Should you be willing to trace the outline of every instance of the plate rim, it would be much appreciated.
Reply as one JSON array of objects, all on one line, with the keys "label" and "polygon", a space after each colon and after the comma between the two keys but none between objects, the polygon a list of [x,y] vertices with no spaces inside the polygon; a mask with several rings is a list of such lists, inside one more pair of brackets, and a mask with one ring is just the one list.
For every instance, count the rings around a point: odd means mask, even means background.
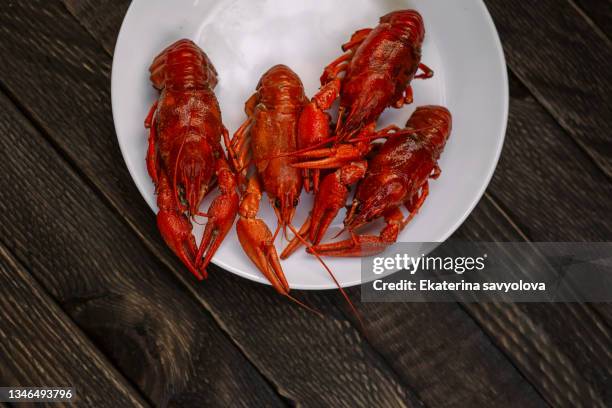
[{"label": "plate rim", "polygon": [[[500,132],[502,137],[498,137],[494,160],[482,182],[479,190],[466,210],[452,225],[442,237],[438,244],[445,242],[464,222],[481,200],[491,180],[499,162],[505,141],[509,112],[509,87],[506,61],[500,37],[491,15],[483,0],[476,1],[492,36],[496,54],[496,62],[500,64],[501,70],[501,93],[502,99],[501,114],[502,118]],[[118,96],[115,77],[117,75],[115,53],[113,50],[113,59],[111,67],[111,108],[116,138],[125,164],[135,185],[144,201],[154,213],[154,209],[148,203],[147,196],[133,175],[138,173],[130,163],[126,149],[119,136],[116,106],[115,100]],[[247,273],[213,257],[212,263],[223,270],[249,280],[271,286],[270,282],[261,274],[252,275]],[[291,290],[333,290],[339,288],[331,281],[325,284],[290,284]],[[132,1],[122,21],[115,45],[115,51],[125,34],[128,18],[135,8],[136,1]],[[365,281],[361,279],[362,274],[360,272],[356,280],[342,282],[341,287],[346,288],[367,283],[375,279],[374,275]]]}]

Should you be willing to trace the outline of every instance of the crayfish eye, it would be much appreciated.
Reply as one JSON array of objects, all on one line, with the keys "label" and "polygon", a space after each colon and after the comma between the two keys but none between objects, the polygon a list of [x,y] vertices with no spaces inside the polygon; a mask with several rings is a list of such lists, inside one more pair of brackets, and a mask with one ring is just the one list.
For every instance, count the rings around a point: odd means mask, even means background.
[{"label": "crayfish eye", "polygon": [[296,197],[293,201],[293,207],[297,207],[297,206],[299,202],[297,198]]},{"label": "crayfish eye", "polygon": [[281,206],[281,202],[279,198],[276,198],[274,202],[274,206],[277,208],[280,208]]},{"label": "crayfish eye", "polygon": [[187,207],[189,203],[188,202],[185,195],[185,190],[183,186],[179,186],[178,189],[178,197],[181,205],[185,207]]}]

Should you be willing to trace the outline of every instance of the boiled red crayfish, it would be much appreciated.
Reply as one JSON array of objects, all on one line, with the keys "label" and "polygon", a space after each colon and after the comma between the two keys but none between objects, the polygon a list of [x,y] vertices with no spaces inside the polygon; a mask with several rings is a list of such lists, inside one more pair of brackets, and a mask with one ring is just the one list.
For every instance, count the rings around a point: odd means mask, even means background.
[{"label": "boiled red crayfish", "polygon": [[[332,256],[367,256],[382,252],[397,240],[398,234],[416,214],[428,195],[429,188],[428,179],[439,177],[441,172],[437,163],[451,131],[451,115],[446,108],[438,106],[425,106],[417,108],[407,123],[405,129],[389,134],[385,143],[378,148],[368,163],[366,172],[362,162],[343,167],[324,179],[315,201],[315,205],[310,218],[300,232],[304,234],[308,231],[310,240],[316,244],[321,240],[330,223],[341,208],[345,205],[349,190],[347,186],[364,177],[359,183],[350,208],[344,221],[345,229],[349,231],[351,237],[339,242],[315,245],[307,250],[323,255]],[[369,223],[380,217],[384,218],[386,224],[379,235],[362,235],[355,233],[356,229]],[[405,219],[401,209],[402,205],[408,209],[409,214]],[[286,250],[286,256],[296,247],[295,243]]]},{"label": "boiled red crayfish", "polygon": [[[161,92],[159,98],[153,105],[145,121],[145,127],[149,129],[147,160],[147,169],[156,187],[158,210],[157,219],[158,227],[165,242],[198,279],[206,278],[206,266],[230,229],[237,213],[239,197],[236,191],[235,177],[226,159],[221,143],[221,136],[228,133],[222,123],[220,109],[213,90],[217,82],[217,72],[207,56],[193,41],[182,39],[169,46],[156,57],[150,67],[150,78],[155,88]],[[206,216],[208,220],[198,249],[192,232],[191,218],[199,215]],[[220,193],[213,201],[207,213],[200,213],[198,209],[203,199],[213,188],[217,183]]]},{"label": "boiled red crayfish", "polygon": [[[379,24],[374,28],[362,29],[355,32],[348,43],[341,46],[345,53],[326,67],[321,78],[322,87],[308,107],[308,122],[302,125],[306,131],[301,136],[298,154],[301,162],[293,166],[304,169],[304,176],[311,177],[314,192],[318,189],[318,172],[322,169],[336,168],[356,160],[361,160],[371,149],[370,140],[357,135],[372,133],[381,114],[387,107],[393,106],[397,108],[412,101],[411,82],[413,78],[430,78],[434,72],[420,62],[422,45],[425,33],[422,16],[414,10],[393,11],[380,18]],[[338,117],[331,147],[324,146],[326,134],[324,130],[327,122],[322,112],[329,109],[339,95],[340,99]],[[419,68],[424,72],[417,74]]]},{"label": "boiled red crayfish", "polygon": [[[291,69],[283,65],[276,65],[268,70],[261,78],[254,93],[245,104],[246,120],[234,135],[231,141],[226,143],[230,157],[242,183],[246,186],[239,208],[239,219],[237,223],[237,233],[241,244],[246,253],[279,293],[288,294],[289,286],[286,280],[274,246],[274,239],[281,228],[291,225],[302,187],[301,172],[290,165],[296,161],[295,157],[287,156],[273,157],[279,153],[293,152],[297,147],[297,124],[302,111],[307,101],[301,80]],[[278,223],[274,236],[262,219],[256,218],[262,196],[265,191],[276,214]],[[255,173],[246,181],[250,163],[254,163]]]},{"label": "boiled red crayfish", "polygon": [[[239,217],[236,228],[239,241],[248,256],[279,293],[298,301],[289,295],[290,288],[282,269],[274,244],[274,240],[281,229],[289,228],[300,241],[308,245],[291,223],[303,188],[301,171],[291,165],[298,159],[291,154],[297,147],[300,128],[299,123],[305,107],[308,103],[301,80],[295,72],[285,65],[276,65],[263,74],[254,93],[245,104],[247,119],[237,131],[231,141],[226,141],[230,158],[245,188],[239,207]],[[278,221],[276,231],[273,235],[267,226],[257,215],[263,191],[267,195]],[[254,166],[255,172],[247,178],[250,163]],[[320,260],[332,278],[337,283],[332,273],[324,263]]]}]

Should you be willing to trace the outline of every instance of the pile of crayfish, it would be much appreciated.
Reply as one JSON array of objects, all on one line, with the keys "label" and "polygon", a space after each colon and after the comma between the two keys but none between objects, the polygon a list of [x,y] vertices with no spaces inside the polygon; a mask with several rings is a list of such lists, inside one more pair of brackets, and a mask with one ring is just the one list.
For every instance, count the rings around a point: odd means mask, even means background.
[{"label": "pile of crayfish", "polygon": [[[308,252],[319,259],[335,282],[334,276],[320,256],[367,256],[381,252],[396,241],[399,234],[416,214],[428,195],[429,179],[436,179],[441,172],[437,164],[451,130],[451,115],[446,108],[439,106],[419,106],[403,127],[391,126],[377,130],[377,121],[384,110],[390,107],[399,108],[413,101],[412,80],[430,78],[434,72],[421,62],[421,48],[425,33],[422,17],[415,10],[401,10],[382,16],[377,26],[356,31],[342,47],[343,54],[324,68],[319,91],[309,100],[298,75],[285,65],[276,65],[265,72],[245,105],[246,119],[232,137],[224,126],[214,90],[218,75],[207,54],[190,40],[179,40],[162,51],[150,66],[150,80],[160,93],[144,123],[149,133],[147,168],[156,188],[158,210],[157,219],[159,231],[169,247],[198,279],[206,278],[208,265],[237,218],[236,231],[244,252],[278,292],[293,299],[280,262],[303,245]],[[328,244],[321,242],[332,221],[346,204],[353,184],[355,192],[344,219],[344,229],[350,238]],[[315,195],[314,204],[307,221],[298,230],[292,222],[302,189]],[[276,215],[277,225],[274,233],[257,215],[264,191]],[[358,228],[382,218],[385,224],[378,235],[359,234]],[[201,242],[197,245],[191,228],[196,216],[207,219]],[[294,236],[279,257],[274,242],[280,231],[286,236],[288,228]],[[199,209],[205,196],[216,189],[217,194],[206,212]],[[334,123],[329,109],[338,99],[339,109]]]}]

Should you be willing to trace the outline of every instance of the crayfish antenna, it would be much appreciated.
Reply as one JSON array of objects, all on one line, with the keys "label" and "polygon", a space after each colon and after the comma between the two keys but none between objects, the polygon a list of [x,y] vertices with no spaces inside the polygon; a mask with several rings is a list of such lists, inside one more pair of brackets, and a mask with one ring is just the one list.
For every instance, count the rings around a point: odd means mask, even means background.
[{"label": "crayfish antenna", "polygon": [[277,227],[272,237],[271,241],[274,242],[276,239],[279,232],[281,228],[281,224],[279,221],[277,224]]},{"label": "crayfish antenna", "polygon": [[375,132],[369,135],[361,136],[353,136],[360,131],[353,131],[348,134],[338,134],[325,139],[317,143],[307,147],[289,152],[280,153],[266,157],[260,158],[258,162],[284,157],[300,155],[307,153],[320,148],[330,143],[340,140],[346,140],[347,143],[352,143],[362,141],[371,141],[377,139],[394,137],[411,134],[430,129],[435,127],[435,125],[414,129],[396,129],[392,126]]},{"label": "crayfish antenna", "polygon": [[[292,254],[300,247],[301,243],[297,237],[294,237],[289,243],[285,249],[282,252],[280,256],[281,259],[286,259]],[[301,237],[302,234],[307,234],[310,228],[310,227],[312,221],[312,217],[310,213],[308,217],[300,229],[298,233]]]},{"label": "crayfish antenna", "polygon": [[332,239],[336,239],[338,237],[346,231],[347,231],[348,228],[346,226],[344,227],[336,234],[332,237]]},{"label": "crayfish antenna", "polygon": [[319,148],[324,146],[329,143],[334,142],[338,140],[338,136],[334,136],[324,139],[317,143],[307,147],[300,149],[295,150],[288,152],[278,153],[270,156],[264,157],[259,159],[258,162],[270,160],[277,158],[292,156],[303,154]]},{"label": "crayfish antenna", "polygon": [[435,124],[430,126],[425,126],[421,128],[410,128],[398,129],[397,130],[395,126],[391,126],[368,135],[351,137],[346,140],[350,143],[356,142],[363,141],[370,141],[378,139],[387,138],[391,138],[400,136],[404,136],[431,129],[435,128]]},{"label": "crayfish antenna", "polygon": [[307,305],[301,301],[294,297],[288,293],[284,295],[293,302],[297,304],[303,308],[313,313],[319,317],[324,319],[324,315],[319,311]]},{"label": "crayfish antenna", "polygon": [[361,316],[345,291],[340,285],[332,271],[330,269],[314,249],[312,245],[303,238],[299,233],[293,226],[292,224],[288,224],[289,227],[294,234],[311,252],[311,254],[315,256],[328,273],[342,294],[359,323],[362,328],[365,327],[363,320]]}]

